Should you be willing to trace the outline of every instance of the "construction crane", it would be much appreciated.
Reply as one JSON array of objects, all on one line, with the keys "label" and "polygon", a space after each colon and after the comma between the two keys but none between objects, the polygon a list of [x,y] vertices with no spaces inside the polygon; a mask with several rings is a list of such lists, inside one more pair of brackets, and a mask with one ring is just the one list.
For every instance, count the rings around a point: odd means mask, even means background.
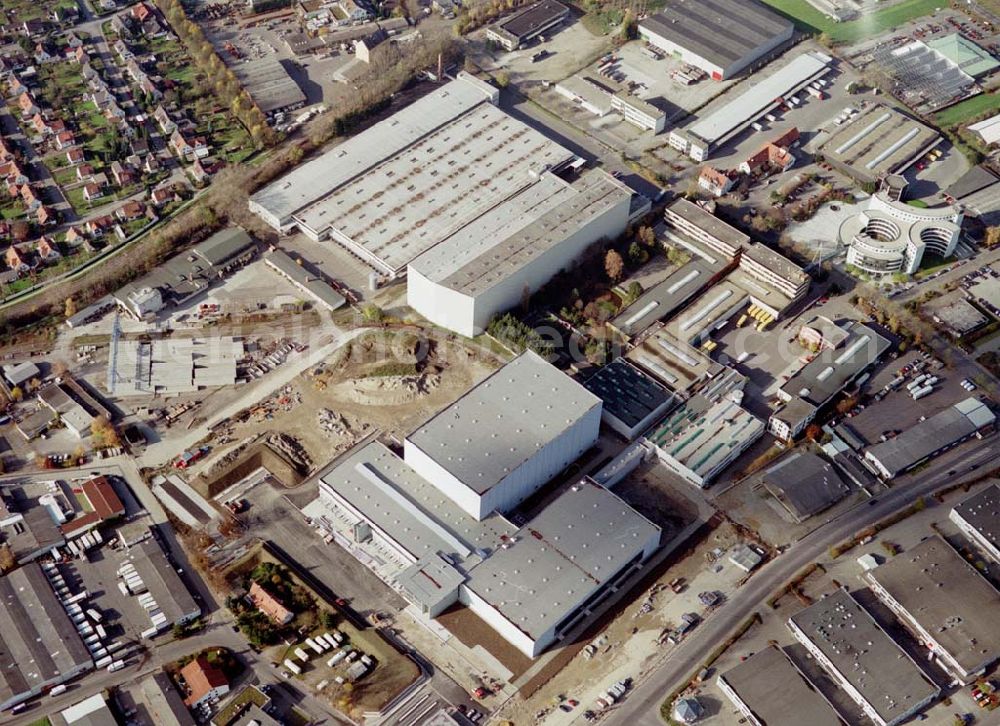
[{"label": "construction crane", "polygon": [[118,346],[121,334],[120,317],[120,311],[116,306],[113,322],[110,344],[107,378],[106,386],[109,394],[115,394],[117,385],[119,378],[117,370],[118,358]]}]

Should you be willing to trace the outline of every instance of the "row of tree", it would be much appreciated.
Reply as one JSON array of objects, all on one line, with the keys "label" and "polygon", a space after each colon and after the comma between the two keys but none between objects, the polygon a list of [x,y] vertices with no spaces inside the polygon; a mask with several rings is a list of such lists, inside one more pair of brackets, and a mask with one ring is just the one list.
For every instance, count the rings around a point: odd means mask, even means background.
[{"label": "row of tree", "polygon": [[157,4],[194,61],[199,77],[211,87],[206,90],[229,108],[233,115],[247,130],[257,147],[273,145],[279,139],[267,123],[267,119],[243,88],[233,72],[227,67],[197,24],[188,18],[180,0],[157,0]]}]

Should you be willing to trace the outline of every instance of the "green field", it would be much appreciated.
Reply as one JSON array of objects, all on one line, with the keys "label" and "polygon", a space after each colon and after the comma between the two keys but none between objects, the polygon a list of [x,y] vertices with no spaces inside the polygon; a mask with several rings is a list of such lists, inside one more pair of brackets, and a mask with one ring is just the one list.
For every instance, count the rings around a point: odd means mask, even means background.
[{"label": "green field", "polygon": [[941,127],[948,127],[958,125],[985,113],[1000,109],[1000,94],[992,94],[984,93],[951,106],[937,113],[934,118]]},{"label": "green field", "polygon": [[873,37],[913,19],[926,15],[939,8],[947,7],[947,0],[906,0],[869,14],[858,20],[841,23],[837,22],[826,16],[805,0],[764,0],[765,3],[794,21],[801,30],[817,33],[824,33],[833,41],[839,43],[853,43]]}]

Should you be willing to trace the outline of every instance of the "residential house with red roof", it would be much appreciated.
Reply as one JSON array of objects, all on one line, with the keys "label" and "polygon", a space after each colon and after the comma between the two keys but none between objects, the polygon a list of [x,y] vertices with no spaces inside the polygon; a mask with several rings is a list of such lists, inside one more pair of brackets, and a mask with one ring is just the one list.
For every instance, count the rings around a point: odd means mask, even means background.
[{"label": "residential house with red roof", "polygon": [[58,221],[56,216],[49,208],[42,204],[37,209],[35,213],[36,221],[38,225],[43,227],[51,225]]},{"label": "residential house with red roof", "polygon": [[75,147],[68,150],[66,153],[67,162],[72,166],[76,166],[83,163],[85,160],[85,154],[83,149],[79,147]]},{"label": "residential house with red roof", "polygon": [[771,173],[780,173],[791,167],[796,162],[791,150],[798,142],[800,137],[798,129],[793,127],[776,139],[767,144],[741,163],[739,170],[745,174],[757,175],[763,171]]},{"label": "residential house with red roof", "polygon": [[171,201],[174,197],[174,193],[166,187],[158,187],[160,188],[153,189],[150,194],[150,199],[153,205],[159,207]]},{"label": "residential house with red roof", "polygon": [[731,176],[725,172],[706,165],[702,169],[698,181],[699,186],[713,195],[717,197],[728,193],[733,186],[735,182]]},{"label": "residential house with red roof", "polygon": [[102,197],[104,193],[100,186],[93,182],[86,183],[83,188],[83,196],[85,200],[89,202]]},{"label": "residential house with red roof", "polygon": [[61,258],[62,256],[54,240],[48,236],[43,236],[36,242],[36,252],[41,260],[45,262],[54,262]]},{"label": "residential house with red roof", "polygon": [[31,268],[26,256],[23,251],[19,250],[17,246],[11,245],[7,250],[5,254],[5,262],[8,268],[20,275],[28,272]]},{"label": "residential house with red roof", "polygon": [[66,242],[70,244],[77,244],[86,241],[86,235],[78,226],[70,226],[66,233]]},{"label": "residential house with red roof", "polygon": [[170,138],[170,147],[177,156],[190,161],[207,157],[209,153],[209,148],[207,142],[204,137],[196,137],[189,139],[176,128]]},{"label": "residential house with red roof", "polygon": [[222,670],[210,662],[205,654],[199,654],[196,658],[183,667],[180,671],[180,675],[187,685],[188,695],[185,699],[185,703],[189,708],[196,707],[205,702],[222,696],[229,692],[230,688],[228,680]]},{"label": "residential house with red roof", "polygon": [[38,112],[38,110],[33,97],[30,92],[24,91],[18,98],[17,103],[23,117],[31,116]]},{"label": "residential house with red roof", "polygon": [[134,181],[132,172],[128,169],[120,162],[116,160],[111,164],[110,168],[112,176],[118,186],[125,186],[132,183]]},{"label": "residential house with red roof", "polygon": [[20,188],[20,194],[23,201],[28,206],[29,210],[33,210],[42,202],[30,184],[23,184]]},{"label": "residential house with red roof", "polygon": [[141,2],[131,7],[131,12],[132,16],[141,23],[143,23],[153,15],[151,9],[144,3]]},{"label": "residential house with red roof", "polygon": [[103,236],[107,230],[113,227],[115,223],[113,218],[107,214],[87,221],[85,224],[85,230],[89,236]]},{"label": "residential house with red roof", "polygon": [[69,131],[63,131],[60,133],[56,134],[55,141],[55,145],[57,149],[62,150],[74,145],[76,142],[73,132]]},{"label": "residential house with red roof", "polygon": [[287,624],[294,619],[294,613],[287,608],[274,596],[255,581],[251,585],[248,594],[250,599],[256,608],[266,615],[268,618],[277,623],[283,625]]},{"label": "residential house with red roof", "polygon": [[128,200],[115,211],[115,215],[120,219],[124,221],[129,221],[141,218],[145,213],[145,206],[142,202],[135,200]]},{"label": "residential house with red roof", "polygon": [[34,131],[39,134],[48,134],[50,131],[49,123],[41,113],[35,113],[30,122]]}]

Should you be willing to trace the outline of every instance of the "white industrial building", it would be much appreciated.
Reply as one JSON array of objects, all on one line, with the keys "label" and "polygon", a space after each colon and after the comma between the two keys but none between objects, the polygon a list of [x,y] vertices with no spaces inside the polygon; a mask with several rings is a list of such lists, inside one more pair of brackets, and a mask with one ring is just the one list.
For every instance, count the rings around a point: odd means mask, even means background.
[{"label": "white industrial building", "polygon": [[687,63],[703,70],[715,80],[727,79],[788,43],[793,37],[794,27],[791,22],[756,0],[674,0],[665,6],[661,12],[646,18],[639,23],[638,30],[642,39]]},{"label": "white industrial building", "polygon": [[1000,564],[1000,486],[993,484],[965,499],[954,507],[949,514],[949,519],[957,525],[966,536],[995,562]]},{"label": "white industrial building", "polygon": [[884,442],[872,445],[865,451],[863,463],[881,478],[888,479],[906,472],[946,450],[975,436],[981,438],[995,429],[996,416],[987,404],[975,397],[969,397],[929,417],[905,430],[897,436]]},{"label": "white industrial building", "polygon": [[495,314],[516,306],[527,291],[534,292],[598,241],[617,237],[628,224],[631,193],[624,185],[602,170],[590,170],[571,183],[551,173],[543,173],[537,182],[486,211],[471,225],[462,227],[412,262],[408,269],[407,300],[411,307],[432,322],[462,335],[471,336],[481,333]]},{"label": "white industrial building", "polygon": [[841,588],[792,616],[787,623],[794,636],[840,688],[855,702],[876,726],[896,726],[930,705],[941,691],[923,671],[877,623],[849,592]]},{"label": "white industrial building", "polygon": [[633,191],[609,175],[596,169],[577,175],[582,163],[572,152],[496,107],[499,90],[462,72],[457,79],[281,178],[251,197],[250,208],[281,233],[297,228],[315,241],[332,239],[390,279],[408,274],[408,304],[433,322],[468,337],[480,333],[494,315],[512,306],[576,260],[592,243],[622,234],[631,218]]},{"label": "white industrial building", "polygon": [[467,392],[454,403],[427,421],[404,439],[404,459],[425,479],[435,485],[471,517],[480,521],[494,511],[507,512],[534,492],[593,445],[599,434],[601,415],[601,400],[531,351],[522,354]]},{"label": "white industrial building", "polygon": [[844,722],[826,699],[806,678],[791,661],[783,650],[774,645],[770,645],[733,668],[719,675],[717,681],[720,689],[733,703],[742,716],[753,726],[796,726],[800,724],[811,726],[843,726]]},{"label": "white industrial building", "polygon": [[935,535],[869,571],[864,576],[875,594],[926,647],[937,664],[959,683],[968,684],[984,673],[1000,656],[1000,628],[996,627],[1000,614],[1000,593],[942,537]]},{"label": "white industrial building", "polygon": [[763,435],[765,428],[763,422],[741,406],[743,390],[733,389],[714,401],[703,395],[697,395],[673,411],[647,435],[647,440],[655,446],[659,461],[691,484],[704,488],[719,474]]},{"label": "white industrial building", "polygon": [[897,274],[913,274],[919,269],[925,252],[930,252],[942,258],[952,257],[959,239],[963,214],[954,206],[918,208],[901,201],[892,201],[887,191],[880,191],[870,197],[867,209],[844,221],[839,232],[841,243],[847,247],[847,263],[867,273],[878,276]]},{"label": "white industrial building", "polygon": [[1000,114],[999,114],[968,126],[968,130],[979,136],[986,145],[991,145],[1000,142]]},{"label": "white industrial building", "polygon": [[568,77],[554,86],[556,92],[598,117],[603,117],[613,112],[621,115],[623,119],[634,125],[657,134],[664,130],[666,122],[666,113],[654,105],[630,93],[615,81],[607,78],[596,79],[584,72]]},{"label": "white industrial building", "polygon": [[542,196],[553,194],[550,172],[567,166],[576,159],[573,153],[497,108],[499,90],[462,72],[456,79],[279,179],[252,196],[249,208],[281,233],[297,228],[315,241],[332,239],[387,276],[399,277],[411,261],[470,226],[478,227],[496,206],[536,188]]},{"label": "white industrial building", "polygon": [[817,51],[810,51],[797,56],[771,75],[753,83],[746,91],[702,117],[687,129],[672,131],[668,140],[671,146],[688,155],[696,161],[705,161],[714,149],[724,144],[783,103],[787,99],[829,73],[832,57]]},{"label": "white industrial building", "polygon": [[0,672],[0,710],[6,710],[93,669],[94,660],[39,564],[32,561],[0,577],[0,654],[2,661]]},{"label": "white industrial building", "polygon": [[597,441],[601,401],[534,354],[525,352],[405,439],[403,459],[371,438],[340,458],[320,477],[320,498],[306,508],[316,523],[406,597],[415,613],[431,619],[457,604],[466,606],[524,654],[533,658],[584,621],[638,571],[659,545],[660,529],[589,477],[559,489],[540,510],[507,519],[509,513]]}]

